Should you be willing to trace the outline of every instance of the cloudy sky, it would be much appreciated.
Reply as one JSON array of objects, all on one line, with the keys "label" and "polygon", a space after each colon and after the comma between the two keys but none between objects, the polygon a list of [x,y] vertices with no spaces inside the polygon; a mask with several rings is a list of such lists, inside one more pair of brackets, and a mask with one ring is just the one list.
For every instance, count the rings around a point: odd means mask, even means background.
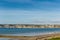
[{"label": "cloudy sky", "polygon": [[44,24],[49,23],[60,23],[60,0],[0,0],[0,24],[39,24],[44,23],[42,24],[46,23]]}]

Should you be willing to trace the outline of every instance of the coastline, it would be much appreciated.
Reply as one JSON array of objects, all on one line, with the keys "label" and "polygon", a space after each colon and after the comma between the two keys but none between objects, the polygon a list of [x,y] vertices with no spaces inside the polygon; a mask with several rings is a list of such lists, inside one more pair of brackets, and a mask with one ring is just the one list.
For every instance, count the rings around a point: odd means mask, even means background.
[{"label": "coastline", "polygon": [[0,35],[0,38],[6,38],[17,39],[28,40],[39,40],[37,39],[43,40],[41,39],[45,40],[43,39],[49,39],[53,38],[60,37],[60,33],[55,33],[51,34],[47,34],[43,35],[31,36],[8,36]]},{"label": "coastline", "polygon": [[15,34],[0,34],[0,35],[11,36],[36,36],[43,35],[52,34],[56,34],[60,33],[60,32],[46,32],[40,33],[41,32],[37,33],[27,33]]}]

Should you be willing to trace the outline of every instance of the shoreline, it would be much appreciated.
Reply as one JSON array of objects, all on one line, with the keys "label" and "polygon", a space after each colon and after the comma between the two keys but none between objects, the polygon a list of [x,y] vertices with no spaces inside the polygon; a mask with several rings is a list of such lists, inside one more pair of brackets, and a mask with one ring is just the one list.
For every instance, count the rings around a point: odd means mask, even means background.
[{"label": "shoreline", "polygon": [[11,36],[36,36],[43,35],[52,34],[56,34],[60,33],[60,32],[45,32],[47,33],[44,32],[42,33],[28,33],[16,34],[0,34],[0,35]]},{"label": "shoreline", "polygon": [[6,36],[13,37],[40,37],[47,36],[56,35],[60,35],[60,33],[50,33],[52,34],[47,34],[41,35],[29,36],[17,36],[5,35],[0,35],[0,37],[4,37],[2,36],[6,37],[4,36],[8,37]]},{"label": "shoreline", "polygon": [[38,39],[43,40],[41,39],[45,40],[43,39],[49,39],[53,38],[60,37],[60,33],[52,33],[54,34],[49,34],[43,35],[31,36],[10,36],[0,35],[0,38],[6,38],[17,39],[28,40],[37,40]]}]

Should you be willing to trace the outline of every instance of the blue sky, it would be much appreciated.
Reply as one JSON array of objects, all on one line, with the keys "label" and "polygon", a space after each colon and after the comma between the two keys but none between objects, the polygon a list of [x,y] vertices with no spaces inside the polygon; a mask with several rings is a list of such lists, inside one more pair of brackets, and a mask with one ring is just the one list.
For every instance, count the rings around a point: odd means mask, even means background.
[{"label": "blue sky", "polygon": [[54,23],[52,24],[56,23],[59,23],[60,25],[60,0],[0,0],[0,24],[39,24],[43,23],[41,24],[52,23],[50,24]]}]

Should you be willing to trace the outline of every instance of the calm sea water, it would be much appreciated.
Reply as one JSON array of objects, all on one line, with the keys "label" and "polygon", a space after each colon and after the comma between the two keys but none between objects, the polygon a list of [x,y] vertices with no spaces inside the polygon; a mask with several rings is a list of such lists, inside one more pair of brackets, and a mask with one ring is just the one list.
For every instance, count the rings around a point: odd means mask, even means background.
[{"label": "calm sea water", "polygon": [[60,28],[0,28],[0,34],[3,35],[7,35],[20,36],[29,36],[40,35],[50,33],[55,33],[60,32]]},{"label": "calm sea water", "polygon": [[9,38],[0,38],[0,40],[9,40]]}]

